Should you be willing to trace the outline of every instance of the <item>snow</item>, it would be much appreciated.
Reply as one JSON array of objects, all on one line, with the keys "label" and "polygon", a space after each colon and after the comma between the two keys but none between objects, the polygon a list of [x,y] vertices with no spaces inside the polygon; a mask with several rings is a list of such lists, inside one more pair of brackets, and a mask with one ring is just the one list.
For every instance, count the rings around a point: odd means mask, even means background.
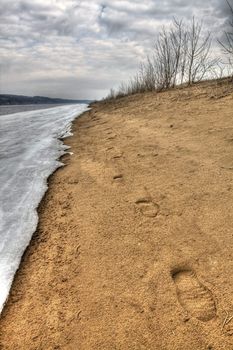
[{"label": "snow", "polygon": [[38,221],[37,208],[47,188],[47,177],[63,164],[57,159],[65,153],[68,148],[60,139],[70,135],[71,133],[71,123],[73,119],[89,108],[85,104],[75,104],[46,109],[0,116],[0,313],[8,296],[15,273],[19,266],[23,254],[30,241],[31,238],[36,229]]}]

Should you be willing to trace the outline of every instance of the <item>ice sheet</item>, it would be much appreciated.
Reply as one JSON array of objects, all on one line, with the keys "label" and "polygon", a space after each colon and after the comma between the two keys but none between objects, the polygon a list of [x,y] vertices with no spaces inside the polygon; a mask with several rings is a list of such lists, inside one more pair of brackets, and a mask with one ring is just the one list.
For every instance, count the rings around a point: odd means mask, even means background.
[{"label": "ice sheet", "polygon": [[0,313],[9,294],[10,287],[15,273],[19,266],[21,258],[37,226],[38,218],[36,209],[44,194],[47,189],[47,179],[50,174],[62,164],[57,160],[65,152],[67,148],[60,139],[70,134],[72,120],[84,111],[88,109],[86,104],[77,104],[46,109],[0,116]]}]

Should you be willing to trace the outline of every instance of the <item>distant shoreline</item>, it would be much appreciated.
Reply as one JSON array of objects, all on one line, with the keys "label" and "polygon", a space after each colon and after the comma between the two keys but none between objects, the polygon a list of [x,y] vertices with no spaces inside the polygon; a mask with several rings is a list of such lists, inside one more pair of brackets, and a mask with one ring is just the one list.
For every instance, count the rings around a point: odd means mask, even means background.
[{"label": "distant shoreline", "polygon": [[[0,116],[2,115],[6,115],[24,112],[34,111],[42,109],[48,109],[66,105],[69,105],[67,104],[28,104],[24,105],[20,104],[22,105],[0,105]],[[74,104],[78,104],[76,103],[71,103],[70,105]]]},{"label": "distant shoreline", "polygon": [[83,103],[88,104],[93,100],[81,99],[71,99],[57,98],[53,98],[41,96],[28,96],[18,95],[4,94],[0,94],[0,105],[6,106],[13,105],[22,105],[49,104],[64,104]]},{"label": "distant shoreline", "polygon": [[36,104],[32,105],[0,105],[0,116],[8,115],[17,113],[34,111],[42,109],[48,109],[60,106],[59,104]]}]

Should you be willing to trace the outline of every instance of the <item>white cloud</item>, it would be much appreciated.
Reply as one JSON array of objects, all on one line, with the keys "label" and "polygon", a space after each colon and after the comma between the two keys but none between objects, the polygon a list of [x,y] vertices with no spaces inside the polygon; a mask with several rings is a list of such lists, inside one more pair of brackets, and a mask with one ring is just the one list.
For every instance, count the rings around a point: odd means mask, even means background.
[{"label": "white cloud", "polygon": [[121,80],[125,80],[135,72],[139,63],[149,51],[153,44],[154,39],[161,25],[167,25],[174,16],[178,18],[191,18],[194,14],[204,21],[206,27],[218,34],[226,26],[229,10],[224,0],[210,0],[206,2],[199,0],[194,3],[190,0],[147,0],[143,1],[115,0],[94,0],[90,1],[68,0],[9,0],[1,0],[0,29],[1,36],[0,89],[2,93],[11,93],[44,95],[77,98],[99,98],[106,94],[111,87],[117,85]]}]

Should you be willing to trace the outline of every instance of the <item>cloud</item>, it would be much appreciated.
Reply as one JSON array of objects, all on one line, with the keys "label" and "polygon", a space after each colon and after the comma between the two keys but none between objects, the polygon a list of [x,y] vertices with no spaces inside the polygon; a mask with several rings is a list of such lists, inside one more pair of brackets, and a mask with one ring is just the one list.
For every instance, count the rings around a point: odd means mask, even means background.
[{"label": "cloud", "polygon": [[230,16],[229,6],[222,0],[197,1],[185,0],[130,0],[90,0],[89,2],[80,0],[30,0],[1,0],[0,29],[1,58],[0,67],[0,88],[1,92],[55,96],[78,98],[100,98],[105,95],[112,86],[116,86],[123,80],[127,80],[137,69],[139,63],[150,51],[157,33],[162,26],[167,26],[173,17],[189,20],[194,15],[203,21],[205,28],[213,31],[216,35],[227,28]]}]

